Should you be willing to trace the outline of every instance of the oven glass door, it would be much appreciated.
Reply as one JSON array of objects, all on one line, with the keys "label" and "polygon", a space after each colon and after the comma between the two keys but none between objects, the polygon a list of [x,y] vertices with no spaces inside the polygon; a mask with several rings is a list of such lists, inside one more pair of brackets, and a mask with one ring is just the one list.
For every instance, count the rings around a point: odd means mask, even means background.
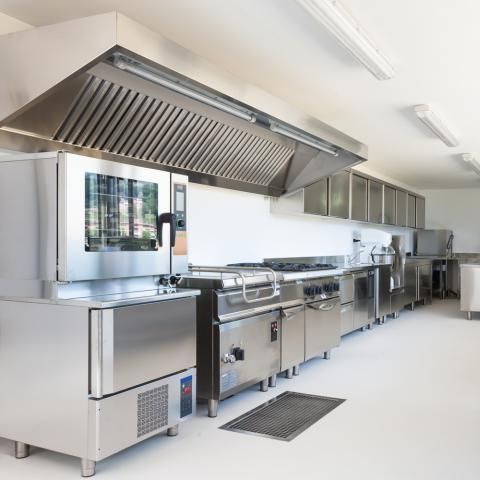
[{"label": "oven glass door", "polygon": [[86,157],[64,152],[59,159],[59,237],[58,241],[59,267],[58,278],[62,281],[73,281],[163,274],[170,273],[170,230],[166,224],[163,228],[163,246],[159,246],[157,224],[159,214],[170,212],[170,174],[166,172]]}]

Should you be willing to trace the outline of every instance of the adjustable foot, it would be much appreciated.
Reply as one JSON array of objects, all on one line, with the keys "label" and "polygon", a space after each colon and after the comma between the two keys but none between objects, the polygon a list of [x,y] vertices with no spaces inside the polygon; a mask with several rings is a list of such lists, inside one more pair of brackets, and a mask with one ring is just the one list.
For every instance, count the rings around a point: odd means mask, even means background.
[{"label": "adjustable foot", "polygon": [[260,382],[260,391],[263,392],[267,392],[268,390],[268,379],[265,379]]},{"label": "adjustable foot", "polygon": [[329,350],[325,352],[324,353],[324,359],[329,360],[331,359],[331,351]]},{"label": "adjustable foot", "polygon": [[292,379],[293,377],[293,368],[290,368],[286,370],[285,375],[287,379]]},{"label": "adjustable foot", "polygon": [[472,313],[473,312],[469,311],[467,313],[467,320],[472,320]]},{"label": "adjustable foot", "polygon": [[278,375],[274,374],[269,378],[268,386],[271,387],[276,387],[277,376]]},{"label": "adjustable foot", "polygon": [[208,399],[208,417],[215,418],[213,417],[217,417],[218,409],[218,400],[214,399]]},{"label": "adjustable foot", "polygon": [[167,431],[167,436],[173,437],[178,435],[179,431],[179,426],[178,424],[168,428]]},{"label": "adjustable foot", "polygon": [[393,313],[393,317],[394,319],[398,319],[400,314],[399,313],[398,311]]},{"label": "adjustable foot", "polygon": [[293,375],[298,376],[300,372],[300,365],[297,365],[293,366]]},{"label": "adjustable foot", "polygon": [[365,332],[366,330],[366,326],[362,326],[361,329],[362,332]]},{"label": "adjustable foot", "polygon": [[81,461],[81,476],[84,477],[90,477],[96,474],[95,473],[96,462],[91,460],[82,458]]},{"label": "adjustable foot", "polygon": [[20,459],[28,457],[30,454],[30,445],[27,444],[22,442],[15,441],[14,444],[14,452],[15,458]]},{"label": "adjustable foot", "polygon": [[373,328],[373,322],[369,323],[367,326],[368,330],[372,330]]}]

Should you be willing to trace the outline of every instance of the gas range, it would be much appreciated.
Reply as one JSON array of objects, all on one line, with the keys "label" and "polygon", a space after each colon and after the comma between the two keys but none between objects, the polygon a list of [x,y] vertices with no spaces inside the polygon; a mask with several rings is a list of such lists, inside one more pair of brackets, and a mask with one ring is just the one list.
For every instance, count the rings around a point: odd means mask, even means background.
[{"label": "gas range", "polygon": [[269,268],[275,271],[284,272],[303,272],[327,270],[337,269],[336,265],[325,263],[304,263],[282,262],[272,262],[266,261],[256,263],[246,262],[230,264],[226,266],[233,267],[243,267],[255,269],[256,268]]}]

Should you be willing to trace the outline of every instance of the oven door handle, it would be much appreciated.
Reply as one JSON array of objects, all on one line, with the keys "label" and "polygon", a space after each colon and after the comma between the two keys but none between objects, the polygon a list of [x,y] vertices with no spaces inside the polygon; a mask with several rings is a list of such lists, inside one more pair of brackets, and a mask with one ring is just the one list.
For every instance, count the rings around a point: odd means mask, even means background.
[{"label": "oven door handle", "polygon": [[332,310],[335,306],[337,304],[333,303],[321,303],[317,305],[309,304],[306,305],[306,306],[311,309],[318,311],[328,311]]},{"label": "oven door handle", "polygon": [[167,222],[170,226],[170,246],[174,248],[176,241],[176,237],[177,219],[177,215],[169,212],[167,213],[163,213],[158,216],[157,226],[157,230],[159,246],[163,248],[163,225]]}]

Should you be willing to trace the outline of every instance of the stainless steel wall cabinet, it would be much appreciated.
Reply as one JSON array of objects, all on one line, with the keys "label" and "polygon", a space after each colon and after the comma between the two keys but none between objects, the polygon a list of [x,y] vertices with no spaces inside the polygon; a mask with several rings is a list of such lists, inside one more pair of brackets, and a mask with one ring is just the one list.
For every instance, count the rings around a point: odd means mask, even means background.
[{"label": "stainless steel wall cabinet", "polygon": [[329,215],[332,216],[342,218],[350,218],[350,173],[347,171],[342,171],[329,177]]},{"label": "stainless steel wall cabinet", "polygon": [[368,222],[380,224],[383,223],[383,191],[382,184],[373,180],[369,179],[368,182]]},{"label": "stainless steel wall cabinet", "polygon": [[396,190],[396,225],[401,226],[407,226],[408,221],[407,202],[407,193],[403,191]]},{"label": "stainless steel wall cabinet", "polygon": [[358,175],[352,173],[351,178],[351,219],[359,221],[368,221],[368,211],[367,207],[368,203],[367,200],[368,196],[367,179]]},{"label": "stainless steel wall cabinet", "polygon": [[384,199],[384,213],[383,224],[393,225],[397,224],[396,223],[396,192],[394,188],[384,185],[384,191],[383,195]]},{"label": "stainless steel wall cabinet", "polygon": [[328,215],[328,180],[329,179],[325,178],[309,186],[304,189],[304,209],[305,213],[308,213],[320,215]]},{"label": "stainless steel wall cabinet", "polygon": [[407,226],[413,228],[417,227],[416,226],[416,198],[414,195],[408,194],[407,197]]},{"label": "stainless steel wall cabinet", "polygon": [[416,200],[416,228],[419,229],[424,229],[425,227],[425,199],[421,197],[417,197]]}]

